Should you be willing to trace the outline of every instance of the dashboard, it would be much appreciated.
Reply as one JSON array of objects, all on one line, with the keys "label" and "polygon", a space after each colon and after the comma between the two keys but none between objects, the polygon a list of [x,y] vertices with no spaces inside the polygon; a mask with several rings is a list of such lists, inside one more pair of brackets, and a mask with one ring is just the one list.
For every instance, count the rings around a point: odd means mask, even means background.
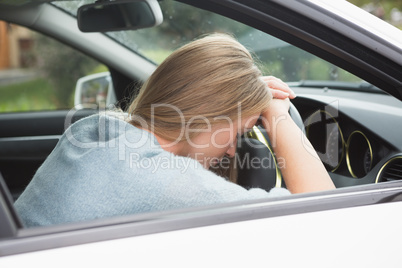
[{"label": "dashboard", "polygon": [[306,130],[306,135],[315,148],[336,186],[341,187],[398,180],[402,179],[402,103],[393,97],[382,93],[373,93],[369,92],[311,88],[302,88],[292,87],[298,97],[292,101],[300,113],[304,122]]}]

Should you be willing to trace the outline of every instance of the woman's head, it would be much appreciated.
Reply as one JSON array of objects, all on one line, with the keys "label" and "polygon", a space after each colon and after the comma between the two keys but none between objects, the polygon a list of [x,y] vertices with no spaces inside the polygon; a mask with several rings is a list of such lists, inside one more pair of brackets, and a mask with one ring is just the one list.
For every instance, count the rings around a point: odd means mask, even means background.
[{"label": "woman's head", "polygon": [[197,135],[197,131],[190,131],[187,136],[182,134],[185,129],[204,129],[229,120],[237,120],[239,115],[244,117],[259,113],[266,108],[271,97],[265,83],[260,79],[261,73],[254,63],[252,57],[245,47],[229,36],[220,34],[215,34],[197,40],[185,45],[174,52],[158,67],[141,89],[139,94],[130,106],[128,112],[133,116],[132,124],[138,126],[147,128],[156,134],[170,141],[185,140],[186,136],[191,138]]},{"label": "woman's head", "polygon": [[[132,118],[131,123],[136,126],[147,129],[156,135],[170,141],[189,141],[204,133],[219,129],[219,125],[229,125],[233,128],[233,124],[253,115],[259,115],[267,106],[272,95],[261,78],[261,73],[247,49],[230,36],[219,34],[213,34],[202,38],[185,45],[174,52],[158,67],[141,89],[139,94],[130,106],[128,111]],[[238,123],[236,127],[243,127]]]}]

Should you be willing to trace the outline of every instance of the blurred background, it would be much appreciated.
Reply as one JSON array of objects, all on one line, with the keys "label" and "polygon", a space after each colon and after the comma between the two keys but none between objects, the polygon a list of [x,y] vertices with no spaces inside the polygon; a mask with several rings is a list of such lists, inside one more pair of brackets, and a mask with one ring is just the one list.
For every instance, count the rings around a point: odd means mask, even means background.
[{"label": "blurred background", "polygon": [[347,0],[350,2],[357,6],[358,6],[367,11],[382,19],[387,21],[402,30],[402,1],[400,0]]},{"label": "blurred background", "polygon": [[[26,28],[0,21],[0,113],[5,112],[40,111],[44,110],[69,109],[73,107],[74,92],[77,79],[92,74],[107,71],[105,66],[82,54],[48,37],[32,31]],[[124,45],[158,63],[183,43],[191,40],[207,32],[214,31],[231,32],[244,44],[253,51],[263,64],[262,68],[265,74],[271,74],[280,77],[286,81],[319,80],[358,81],[355,77],[328,63],[324,63],[318,59],[280,40],[268,38],[265,34],[206,11],[191,9],[186,5],[169,0],[160,2],[165,20],[161,25],[152,29],[112,33],[110,37],[126,42]],[[397,27],[402,30],[402,0],[348,0],[352,3]],[[77,6],[81,1],[62,1],[55,4],[73,13],[76,12]],[[98,91],[95,95],[106,95],[103,91]],[[159,40],[159,42],[150,42],[148,40]],[[166,39],[160,37],[166,35]]]}]

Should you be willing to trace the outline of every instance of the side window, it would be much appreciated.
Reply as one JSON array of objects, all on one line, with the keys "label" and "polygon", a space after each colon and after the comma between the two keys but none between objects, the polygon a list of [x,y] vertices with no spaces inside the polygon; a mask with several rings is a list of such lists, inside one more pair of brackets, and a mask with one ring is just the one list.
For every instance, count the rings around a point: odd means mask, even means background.
[{"label": "side window", "polygon": [[[129,31],[109,32],[108,35],[155,62],[160,63],[173,51],[182,45],[191,41],[207,33],[220,32],[232,35],[252,52],[264,74],[276,76],[287,82],[295,82],[308,80],[325,81],[361,82],[361,79],[338,67],[301,49],[268,34],[246,25],[215,13],[200,9],[175,1],[166,0],[160,2],[163,13],[164,21],[160,26],[149,29],[143,29],[135,31]],[[71,1],[57,3],[57,5],[70,5]],[[157,42],[151,42],[147,40],[160,40]]]},{"label": "side window", "polygon": [[78,79],[93,74],[107,71],[107,67],[79,52],[51,38],[23,27],[0,21],[0,113],[34,111],[69,109],[74,107],[74,93]]}]

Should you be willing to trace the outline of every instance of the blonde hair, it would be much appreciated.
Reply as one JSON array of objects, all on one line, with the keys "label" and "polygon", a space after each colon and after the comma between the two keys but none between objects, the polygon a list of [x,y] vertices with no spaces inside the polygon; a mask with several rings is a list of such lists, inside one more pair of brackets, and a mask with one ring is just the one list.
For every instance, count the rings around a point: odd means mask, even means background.
[{"label": "blonde hair", "polygon": [[[154,133],[170,141],[177,140],[179,132],[185,127],[190,127],[194,129],[207,127],[207,122],[212,125],[218,123],[217,117],[224,116],[234,120],[238,119],[238,105],[241,105],[241,116],[245,117],[260,113],[266,108],[272,96],[266,85],[261,79],[261,72],[255,64],[251,55],[247,49],[233,38],[223,34],[213,34],[199,39],[185,45],[174,52],[162,62],[142,87],[139,94],[129,107],[128,112],[133,118],[130,123],[138,127],[144,127],[141,122],[151,126]],[[181,116],[177,115],[180,110]],[[191,135],[199,134],[195,132]]]}]

